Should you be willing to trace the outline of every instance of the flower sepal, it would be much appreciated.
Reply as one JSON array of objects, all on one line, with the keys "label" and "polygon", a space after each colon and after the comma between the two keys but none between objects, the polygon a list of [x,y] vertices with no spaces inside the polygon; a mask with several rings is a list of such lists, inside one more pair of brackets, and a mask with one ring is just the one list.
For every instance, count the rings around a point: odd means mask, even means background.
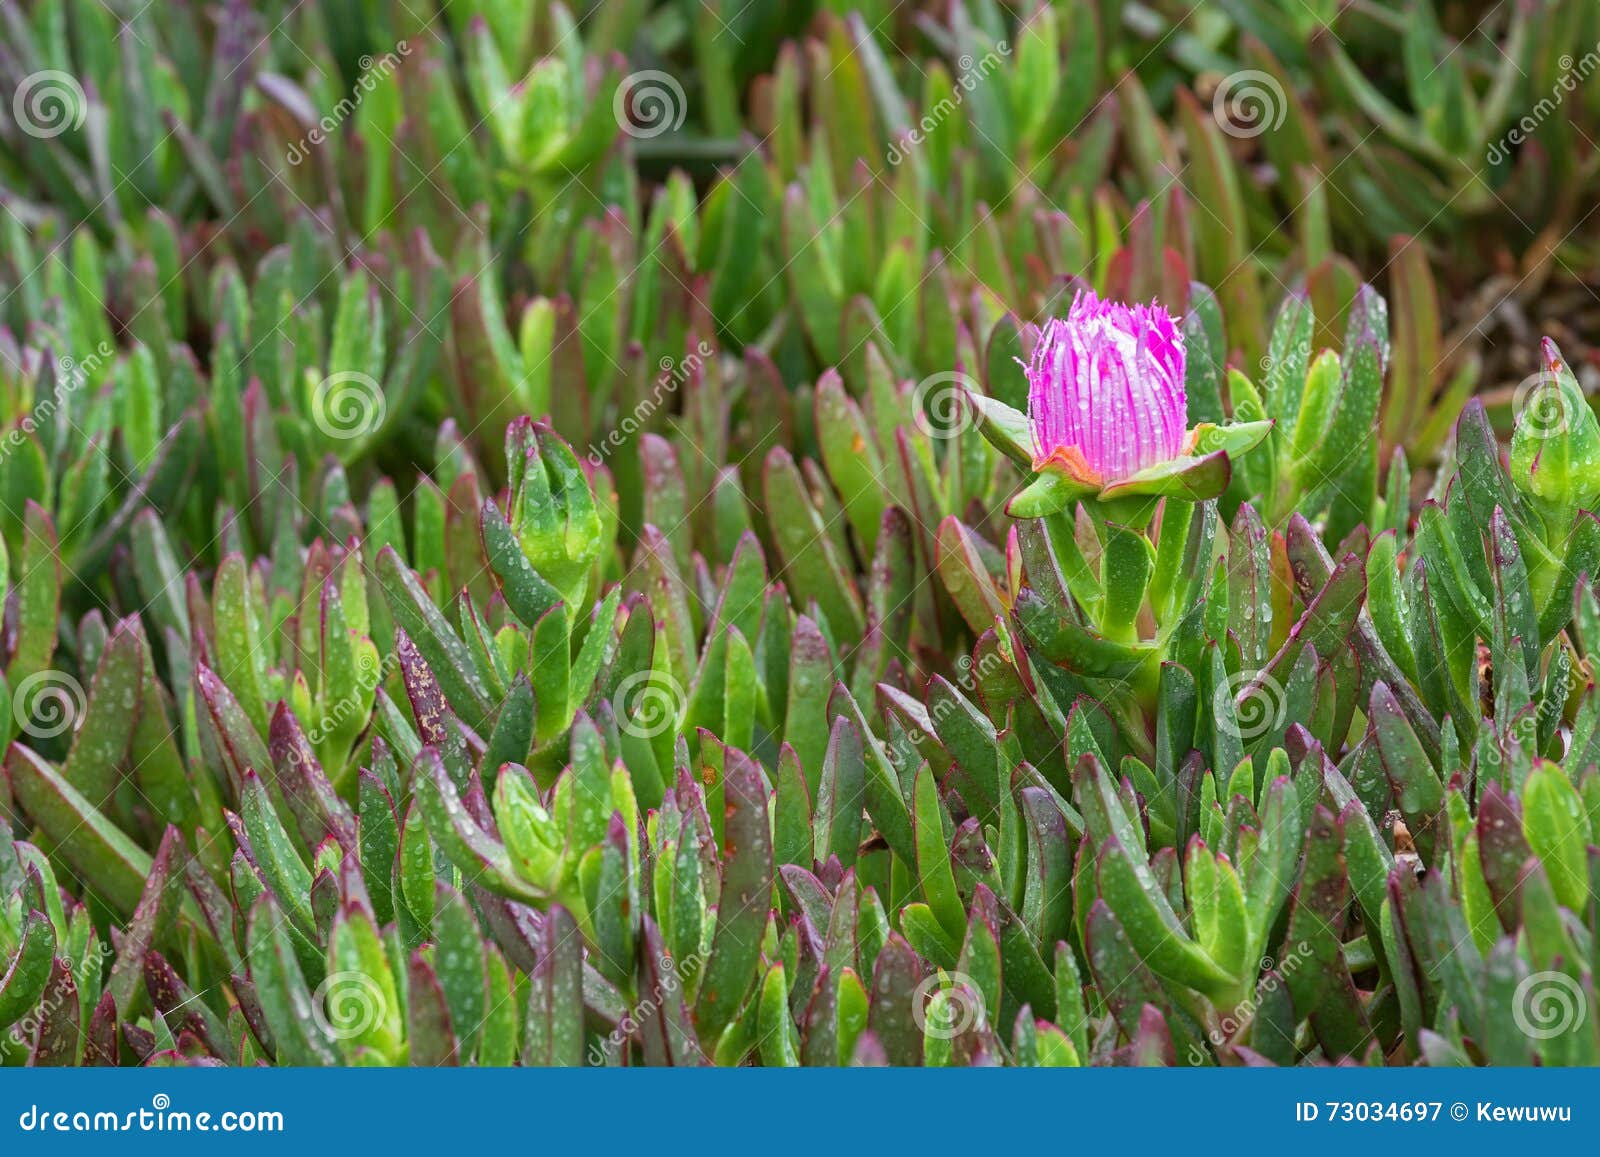
[{"label": "flower sepal", "polygon": [[[1219,426],[1204,422],[1191,432],[1192,453],[1157,464],[1106,486],[1099,483],[1066,463],[1053,460],[1042,464],[1032,479],[1007,501],[1006,513],[1016,519],[1047,517],[1090,497],[1106,504],[1134,498],[1150,499],[1172,497],[1194,502],[1217,498],[1227,489],[1232,475],[1231,459],[1256,447],[1266,436],[1274,424],[1269,420]],[[1001,409],[1010,409],[1001,403],[992,403]]]},{"label": "flower sepal", "polygon": [[1080,501],[1098,494],[1100,487],[1052,464],[1041,470],[1006,503],[1006,513],[1014,519],[1027,519],[1047,517],[1072,508]]},{"label": "flower sepal", "polygon": [[1227,452],[1218,451],[1198,457],[1181,457],[1157,464],[1102,489],[1098,498],[1107,502],[1136,497],[1148,498],[1173,497],[1196,502],[1217,497],[1225,491],[1231,479],[1231,465]]},{"label": "flower sepal", "polygon": [[975,426],[992,446],[1025,470],[1033,470],[1033,435],[1028,415],[996,399],[969,389],[964,391],[967,403],[975,417]]},{"label": "flower sepal", "polygon": [[1138,497],[1148,499],[1170,497],[1196,502],[1216,498],[1226,491],[1232,476],[1232,460],[1259,445],[1274,425],[1271,419],[1223,425],[1200,423],[1188,434],[1187,454],[1154,465],[1100,489],[1098,497],[1104,503]]}]

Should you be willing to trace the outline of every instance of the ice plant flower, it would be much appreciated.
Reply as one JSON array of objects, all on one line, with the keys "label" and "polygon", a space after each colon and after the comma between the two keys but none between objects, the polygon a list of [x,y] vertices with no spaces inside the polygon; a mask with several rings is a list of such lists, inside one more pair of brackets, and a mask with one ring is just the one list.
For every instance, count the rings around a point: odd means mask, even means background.
[{"label": "ice plant flower", "polygon": [[989,441],[1034,476],[1008,503],[1008,512],[1016,518],[1044,517],[1087,499],[1122,505],[1122,517],[1133,518],[1133,509],[1153,510],[1154,500],[1167,495],[1195,502],[1219,496],[1231,480],[1230,454],[1241,454],[1265,438],[1270,421],[1188,427],[1187,368],[1183,335],[1178,321],[1157,303],[1131,305],[1100,299],[1092,290],[1079,291],[1066,317],[1052,319],[1041,330],[1030,362],[1021,363],[1028,381],[1029,412],[1024,414],[993,398],[972,396],[969,400]]},{"label": "ice plant flower", "polygon": [[1052,319],[1043,330],[1027,370],[1034,470],[1057,469],[1082,482],[1104,487],[1183,455],[1188,437],[1184,341],[1176,320],[1157,304],[1128,305],[1099,299],[1092,291],[1079,291],[1066,319]]}]

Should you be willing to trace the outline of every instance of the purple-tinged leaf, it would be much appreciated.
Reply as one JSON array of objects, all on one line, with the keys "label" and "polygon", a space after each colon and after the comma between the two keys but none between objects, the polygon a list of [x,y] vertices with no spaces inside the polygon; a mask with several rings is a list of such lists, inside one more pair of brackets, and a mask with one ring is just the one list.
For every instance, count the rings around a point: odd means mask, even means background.
[{"label": "purple-tinged leaf", "polygon": [[151,867],[150,857],[47,764],[23,744],[13,742],[6,760],[6,770],[16,804],[48,837],[57,856],[71,866],[85,884],[122,915],[134,911]]},{"label": "purple-tinged leaf", "polygon": [[114,1067],[120,1063],[117,1045],[117,1031],[118,1015],[114,999],[110,991],[104,991],[93,1011],[85,1033],[83,1065],[87,1067]]},{"label": "purple-tinged leaf", "polygon": [[39,1005],[40,1011],[28,1060],[29,1067],[75,1066],[79,1063],[80,1031],[80,998],[70,959],[56,956],[49,979]]},{"label": "purple-tinged leaf", "polygon": [[282,797],[305,845],[314,847],[327,837],[335,838],[344,849],[353,850],[358,847],[357,825],[348,805],[340,798],[325,774],[297,719],[286,702],[280,701],[272,715],[269,734],[269,748]]},{"label": "purple-tinged leaf", "polygon": [[873,972],[868,1030],[877,1041],[889,1063],[896,1066],[917,1066],[922,1061],[923,1033],[919,1021],[922,1011],[914,1007],[914,1001],[921,998],[922,965],[907,942],[897,933],[891,935],[878,955]]},{"label": "purple-tinged leaf", "polygon": [[461,1059],[444,990],[433,967],[422,951],[411,952],[408,963],[407,997],[410,1052],[410,1065],[417,1067],[453,1067],[460,1064]]},{"label": "purple-tinged leaf", "polygon": [[724,782],[726,817],[722,861],[722,885],[711,955],[702,977],[695,1017],[701,1041],[714,1041],[739,1010],[756,979],[762,937],[767,923],[773,882],[771,832],[767,817],[766,794],[759,766],[740,750],[728,747],[725,754]]},{"label": "purple-tinged leaf", "polygon": [[184,883],[188,865],[188,854],[178,829],[168,825],[149,870],[141,897],[120,943],[117,958],[113,965],[107,987],[118,1008],[131,1009],[145,964],[146,953],[171,934],[176,916],[184,895]]}]

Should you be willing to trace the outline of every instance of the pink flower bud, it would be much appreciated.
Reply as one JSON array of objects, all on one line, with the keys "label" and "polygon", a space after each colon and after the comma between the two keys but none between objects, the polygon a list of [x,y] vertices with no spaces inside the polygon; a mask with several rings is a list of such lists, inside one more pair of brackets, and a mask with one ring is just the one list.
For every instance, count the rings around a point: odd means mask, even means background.
[{"label": "pink flower bud", "polygon": [[1053,319],[1043,329],[1027,371],[1035,470],[1053,465],[1086,482],[1107,486],[1184,454],[1187,434],[1184,343],[1176,320],[1158,305],[1129,305],[1100,299],[1091,291],[1079,291],[1066,319]]}]

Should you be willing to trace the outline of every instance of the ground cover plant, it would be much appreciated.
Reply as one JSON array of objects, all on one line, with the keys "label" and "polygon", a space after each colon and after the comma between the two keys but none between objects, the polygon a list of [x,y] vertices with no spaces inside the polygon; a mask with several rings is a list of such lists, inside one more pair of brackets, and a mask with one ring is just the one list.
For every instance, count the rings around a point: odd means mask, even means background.
[{"label": "ground cover plant", "polygon": [[0,728],[0,1063],[44,1065],[1590,1065],[1600,1063],[1600,518],[1600,354],[1600,11],[1590,1],[1315,0],[729,3],[722,0],[158,5],[0,1]]}]

